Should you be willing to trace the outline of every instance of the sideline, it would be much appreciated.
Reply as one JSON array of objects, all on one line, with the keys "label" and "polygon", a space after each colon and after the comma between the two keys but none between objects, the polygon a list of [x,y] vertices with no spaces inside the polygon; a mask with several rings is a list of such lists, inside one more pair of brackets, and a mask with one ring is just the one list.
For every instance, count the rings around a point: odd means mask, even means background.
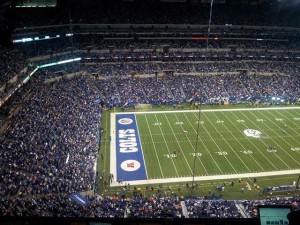
[{"label": "sideline", "polygon": [[[109,173],[112,174],[113,174],[114,178],[116,178],[116,140],[116,133],[115,135],[116,129],[116,115],[115,113],[111,113],[110,118],[110,137],[111,135],[110,142],[110,169]],[[109,180],[108,182],[110,182]]]},{"label": "sideline", "polygon": [[[300,174],[300,169],[296,169],[298,170],[287,170],[279,171],[263,172],[255,173],[235,174],[218,175],[206,176],[199,176],[195,177],[194,181],[203,181],[218,180],[235,179],[240,178],[261,177],[269,176],[284,175],[296,174]],[[130,185],[140,185],[155,184],[165,183],[186,182],[190,182],[192,179],[192,177],[178,177],[176,178],[170,178],[156,179],[144,180],[132,181],[131,180]],[[114,182],[109,186],[113,187],[124,186],[124,184],[119,184],[118,182]]]},{"label": "sideline", "polygon": [[[200,110],[200,111],[201,112],[207,112],[224,111],[246,111],[265,110],[284,110],[295,109],[299,109],[300,111],[300,107],[278,107],[270,108],[266,107],[268,108],[244,108],[226,109],[206,109]],[[195,112],[199,112],[199,111],[199,110],[176,110],[172,111],[145,111],[137,112],[133,111],[127,112],[122,112],[112,113],[115,114],[129,114],[127,113],[134,114],[148,114],[171,113],[178,113]]]}]

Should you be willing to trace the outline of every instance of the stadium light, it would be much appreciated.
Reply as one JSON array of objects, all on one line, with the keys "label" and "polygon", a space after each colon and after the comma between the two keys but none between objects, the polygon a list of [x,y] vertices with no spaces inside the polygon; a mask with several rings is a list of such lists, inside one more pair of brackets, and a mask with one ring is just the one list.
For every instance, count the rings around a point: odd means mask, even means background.
[{"label": "stadium light", "polygon": [[42,65],[39,65],[38,68],[42,68],[49,67],[62,64],[73,62],[78,61],[79,61],[83,58],[77,57],[79,58],[75,58],[61,61],[51,63]]}]

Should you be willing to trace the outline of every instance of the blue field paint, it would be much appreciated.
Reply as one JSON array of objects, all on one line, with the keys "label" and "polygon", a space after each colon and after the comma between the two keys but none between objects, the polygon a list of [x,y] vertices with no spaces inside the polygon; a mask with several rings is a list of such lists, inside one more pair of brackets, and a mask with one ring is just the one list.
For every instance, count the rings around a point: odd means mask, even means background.
[{"label": "blue field paint", "polygon": [[78,204],[83,205],[84,205],[84,206],[89,204],[92,202],[79,193],[73,193],[75,194],[71,194],[70,197],[72,199],[78,203]]},{"label": "blue field paint", "polygon": [[136,122],[134,114],[116,114],[116,155],[117,159],[116,162],[117,174],[116,181],[123,181],[146,180],[147,178],[145,164],[140,140],[139,136]]}]

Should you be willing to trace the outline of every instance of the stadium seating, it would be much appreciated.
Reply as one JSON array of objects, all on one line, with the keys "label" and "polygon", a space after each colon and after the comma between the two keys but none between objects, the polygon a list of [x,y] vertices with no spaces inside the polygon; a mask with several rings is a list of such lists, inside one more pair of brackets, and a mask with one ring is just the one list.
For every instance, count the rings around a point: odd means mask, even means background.
[{"label": "stadium seating", "polygon": [[[72,39],[65,35],[70,32],[69,27],[62,25],[70,22],[64,7],[52,9],[18,9],[19,23],[14,38],[21,38],[32,32],[33,36],[50,35],[54,37],[59,33],[62,37],[45,40],[15,43],[14,49],[0,48],[0,90],[1,102],[0,125],[8,126],[0,140],[0,216],[17,217],[39,216],[44,217],[63,217],[115,219],[115,223],[119,222],[118,218],[139,219],[147,218],[158,219],[164,218],[185,219],[228,219],[257,218],[256,208],[258,204],[280,204],[284,205],[299,204],[299,199],[277,197],[257,200],[239,200],[209,199],[200,196],[194,197],[163,196],[156,193],[149,198],[136,191],[132,198],[126,198],[124,192],[112,196],[93,195],[98,185],[96,167],[99,143],[101,139],[101,112],[107,108],[131,106],[139,104],[159,105],[164,104],[174,105],[183,102],[200,102],[204,104],[214,104],[214,100],[229,100],[232,104],[253,99],[263,102],[273,97],[279,97],[290,104],[300,101],[299,50],[299,39],[291,36],[290,32],[268,30],[267,35],[259,31],[242,27],[226,37],[231,40],[218,40],[217,35],[209,43],[180,38],[183,34],[193,36],[187,27],[184,31],[179,27],[170,31],[169,27],[158,28],[160,24],[206,24],[208,19],[207,6],[187,6],[183,8],[176,4],[172,7],[163,3],[140,5],[138,12],[130,3],[118,2],[114,5],[92,1],[83,4],[76,1],[72,9],[74,26]],[[300,10],[296,7],[287,14],[287,8],[260,6],[246,9],[242,6],[231,6],[229,13],[227,7],[215,6],[212,21],[215,25],[231,24],[235,25],[284,26],[299,27],[299,17],[295,17]],[[75,62],[39,69],[30,80],[9,99],[7,97],[12,87],[16,87],[35,67],[77,57],[81,58],[80,62]],[[90,205],[82,205],[70,199],[70,194],[87,191],[92,193]],[[105,34],[82,33],[86,32],[79,24],[105,24]],[[172,33],[165,40],[159,38],[153,39],[142,36],[144,32],[164,37],[164,30]],[[122,24],[154,24],[149,27],[129,28],[122,28]],[[260,41],[255,37],[268,36],[287,41]],[[215,30],[219,35],[230,31],[230,28],[219,27]],[[119,24],[115,31],[111,29],[108,24]],[[151,7],[156,13],[149,13],[146,7]],[[114,35],[125,35],[115,40]],[[84,15],[79,8],[86,8]],[[109,40],[102,37],[106,35],[111,36]],[[236,40],[236,36],[246,32]],[[17,76],[18,79],[8,82]]]}]

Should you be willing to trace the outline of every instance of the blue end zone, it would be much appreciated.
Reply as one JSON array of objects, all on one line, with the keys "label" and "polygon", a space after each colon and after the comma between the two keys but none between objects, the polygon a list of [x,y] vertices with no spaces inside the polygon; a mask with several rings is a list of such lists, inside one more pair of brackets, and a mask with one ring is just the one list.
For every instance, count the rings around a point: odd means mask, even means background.
[{"label": "blue end zone", "polygon": [[116,181],[123,181],[146,180],[147,177],[143,155],[142,150],[140,139],[138,133],[137,126],[134,114],[116,114],[116,155],[117,159],[116,162],[117,174]]}]

